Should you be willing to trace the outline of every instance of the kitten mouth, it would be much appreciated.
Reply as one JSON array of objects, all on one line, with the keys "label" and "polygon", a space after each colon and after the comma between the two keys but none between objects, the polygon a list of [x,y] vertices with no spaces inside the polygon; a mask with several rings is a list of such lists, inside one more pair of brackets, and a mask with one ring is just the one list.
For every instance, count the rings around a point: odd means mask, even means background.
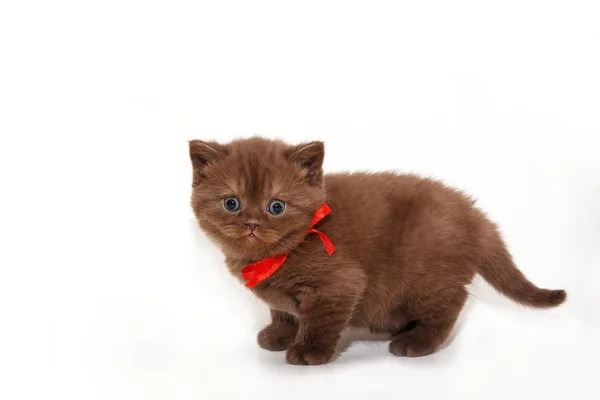
[{"label": "kitten mouth", "polygon": [[250,233],[245,236],[245,238],[246,238],[253,241],[261,239],[259,236],[254,233]]}]

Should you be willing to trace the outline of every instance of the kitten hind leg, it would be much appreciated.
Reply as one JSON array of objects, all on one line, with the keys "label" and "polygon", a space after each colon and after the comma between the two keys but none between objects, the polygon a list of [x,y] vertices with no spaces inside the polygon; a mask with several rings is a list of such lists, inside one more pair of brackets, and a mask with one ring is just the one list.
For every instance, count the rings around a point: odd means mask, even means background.
[{"label": "kitten hind leg", "polygon": [[422,314],[424,317],[419,318],[412,320],[399,331],[395,333],[389,346],[389,351],[396,356],[418,357],[427,355],[436,352],[440,347],[448,338],[463,306],[467,298],[467,291],[463,288],[452,295],[443,296],[443,301],[435,304],[436,307]]}]

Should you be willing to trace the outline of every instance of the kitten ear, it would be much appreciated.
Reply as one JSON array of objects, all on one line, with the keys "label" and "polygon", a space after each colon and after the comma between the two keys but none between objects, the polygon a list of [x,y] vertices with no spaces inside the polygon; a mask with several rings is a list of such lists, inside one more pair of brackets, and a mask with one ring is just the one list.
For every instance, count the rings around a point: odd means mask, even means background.
[{"label": "kitten ear", "polygon": [[216,142],[207,142],[199,140],[191,140],[189,143],[189,151],[193,169],[193,186],[195,186],[199,183],[201,179],[205,177],[204,170],[207,165],[225,156],[227,153],[226,147]]},{"label": "kitten ear", "polygon": [[321,186],[323,182],[323,173],[322,166],[324,158],[324,143],[319,141],[312,141],[314,142],[305,143],[295,146],[286,152],[288,160],[299,165],[301,167],[307,171],[307,179],[309,184],[317,186]]}]

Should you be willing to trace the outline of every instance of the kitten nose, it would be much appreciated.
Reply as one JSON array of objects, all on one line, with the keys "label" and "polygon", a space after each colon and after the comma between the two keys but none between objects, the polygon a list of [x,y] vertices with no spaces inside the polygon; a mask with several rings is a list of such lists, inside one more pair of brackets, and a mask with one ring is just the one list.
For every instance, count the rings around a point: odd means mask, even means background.
[{"label": "kitten nose", "polygon": [[251,222],[253,223],[245,223],[245,225],[249,228],[250,228],[251,231],[253,231],[260,225],[257,223]]}]

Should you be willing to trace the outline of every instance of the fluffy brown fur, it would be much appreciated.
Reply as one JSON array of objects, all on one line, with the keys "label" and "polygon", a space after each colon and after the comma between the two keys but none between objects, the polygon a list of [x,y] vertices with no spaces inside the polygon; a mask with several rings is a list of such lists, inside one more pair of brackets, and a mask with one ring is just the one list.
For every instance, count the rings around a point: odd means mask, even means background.
[{"label": "fluffy brown fur", "polygon": [[[289,258],[274,274],[250,290],[271,307],[272,322],[258,334],[258,345],[269,350],[287,350],[287,362],[294,364],[324,364],[333,357],[341,332],[348,326],[366,327],[375,332],[390,332],[393,336],[388,350],[395,355],[413,357],[427,355],[437,350],[448,337],[467,298],[466,286],[478,272],[500,292],[523,305],[542,308],[557,306],[566,300],[566,291],[540,289],[526,279],[514,264],[496,228],[468,197],[435,181],[414,176],[389,173],[323,174],[324,145],[319,141],[293,146],[280,141],[252,138],[224,144],[214,142],[190,141],[190,154],[193,166],[192,207],[200,226],[223,250],[229,271],[242,282],[241,270],[245,266],[262,258],[288,252]],[[316,227],[331,238],[338,250],[329,258],[317,236],[307,234],[313,214],[326,201],[334,211]],[[265,210],[271,198],[287,202],[285,211],[276,217]],[[223,198],[236,196],[242,204],[240,211],[230,212],[223,208]]]}]

